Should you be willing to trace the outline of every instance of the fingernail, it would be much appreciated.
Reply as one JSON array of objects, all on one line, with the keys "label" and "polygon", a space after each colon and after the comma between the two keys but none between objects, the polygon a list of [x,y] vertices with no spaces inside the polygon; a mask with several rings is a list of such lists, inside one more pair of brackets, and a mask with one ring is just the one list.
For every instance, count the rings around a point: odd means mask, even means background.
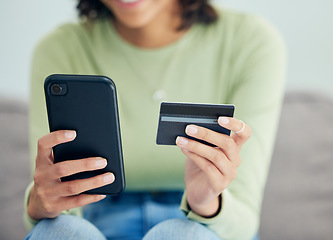
[{"label": "fingernail", "polygon": [[188,140],[184,138],[181,137],[177,137],[176,142],[177,145],[184,146],[188,144]]},{"label": "fingernail", "polygon": [[197,134],[198,130],[198,128],[194,126],[189,125],[189,126],[186,127],[185,132],[189,135],[193,135]]},{"label": "fingernail", "polygon": [[96,167],[99,168],[105,167],[107,164],[107,163],[106,159],[97,159],[95,163]]},{"label": "fingernail", "polygon": [[218,120],[221,125],[225,125],[229,124],[230,120],[229,122],[229,118],[225,117],[219,117],[219,119]]},{"label": "fingernail", "polygon": [[96,197],[100,200],[104,199],[106,196],[107,195],[97,195]]},{"label": "fingernail", "polygon": [[76,132],[74,131],[66,131],[65,133],[65,137],[69,139],[75,138],[76,134]]},{"label": "fingernail", "polygon": [[104,176],[104,182],[106,183],[110,183],[114,181],[114,179],[115,179],[113,174],[111,173],[112,174],[108,174]]}]

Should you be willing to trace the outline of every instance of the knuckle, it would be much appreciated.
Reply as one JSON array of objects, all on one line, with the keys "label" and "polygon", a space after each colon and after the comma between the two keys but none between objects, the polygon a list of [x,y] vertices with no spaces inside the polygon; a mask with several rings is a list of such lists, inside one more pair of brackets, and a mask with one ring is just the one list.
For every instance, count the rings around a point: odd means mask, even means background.
[{"label": "knuckle", "polygon": [[221,160],[221,156],[219,151],[214,151],[213,156],[212,154],[212,159],[211,159],[215,164],[220,162]]},{"label": "knuckle", "polygon": [[80,187],[79,186],[77,182],[73,181],[68,181],[70,182],[66,182],[66,192],[72,195],[78,194],[79,192]]},{"label": "knuckle", "polygon": [[42,138],[37,141],[37,145],[38,149],[42,149],[41,150],[45,148],[45,140],[44,142],[43,138]]},{"label": "knuckle", "polygon": [[64,164],[62,164],[62,162],[54,165],[55,167],[55,172],[57,176],[61,177],[66,175],[66,168]]},{"label": "knuckle", "polygon": [[74,200],[74,205],[77,206],[81,206],[85,204],[84,198],[81,196],[77,196]]},{"label": "knuckle", "polygon": [[203,128],[199,128],[199,129],[198,133],[201,139],[206,140],[208,139],[209,135],[209,131],[207,129]]},{"label": "knuckle", "polygon": [[37,169],[39,168],[36,168],[36,170],[33,176],[34,183],[38,186],[43,185],[43,183],[45,183],[47,179],[46,177],[48,176],[42,171]]},{"label": "knuckle", "polygon": [[209,173],[209,175],[213,173],[215,169],[215,166],[211,163],[207,162],[204,166],[204,170],[208,175]]},{"label": "knuckle", "polygon": [[233,149],[235,147],[235,143],[233,139],[230,137],[228,138],[227,139],[224,144],[225,148],[228,149]]}]

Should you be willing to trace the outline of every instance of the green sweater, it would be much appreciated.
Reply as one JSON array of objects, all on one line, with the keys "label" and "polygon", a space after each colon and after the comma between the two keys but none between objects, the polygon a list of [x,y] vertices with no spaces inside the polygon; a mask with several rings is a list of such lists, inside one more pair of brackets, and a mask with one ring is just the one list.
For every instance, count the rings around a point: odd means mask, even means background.
[{"label": "green sweater", "polygon": [[[203,218],[190,211],[187,207],[185,193],[180,207],[189,218],[205,224],[224,239],[250,239],[258,230],[262,198],[275,138],[284,89],[285,67],[285,48],[284,43],[277,31],[263,19],[251,15],[218,9],[219,17],[218,21],[210,25],[195,25],[179,40],[167,46],[155,49],[142,49],[128,43],[119,36],[109,20],[99,20],[89,24],[85,22],[62,25],[49,34],[38,44],[33,57],[31,79],[30,126],[31,160],[35,160],[37,139],[49,132],[44,98],[43,83],[47,75],[54,73],[90,74],[106,75],[112,78],[117,86],[121,131],[127,187],[127,191],[179,190],[184,188],[184,169],[185,157],[176,146],[159,146],[155,144],[159,110],[161,100],[180,102],[213,103],[234,104],[236,108],[235,117],[244,121],[252,128],[253,133],[251,138],[243,147],[241,152],[242,162],[236,178],[222,194],[223,203],[221,211],[216,217],[208,219]],[[25,214],[25,223],[29,229],[36,223]],[[80,214],[80,209],[66,211],[71,214]],[[26,204],[32,185],[31,183],[26,192]]]}]

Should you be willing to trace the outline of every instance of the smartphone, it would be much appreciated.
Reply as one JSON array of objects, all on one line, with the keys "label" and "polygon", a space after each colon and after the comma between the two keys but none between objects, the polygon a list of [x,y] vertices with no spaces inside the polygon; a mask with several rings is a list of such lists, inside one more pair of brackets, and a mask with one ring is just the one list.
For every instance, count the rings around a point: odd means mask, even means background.
[{"label": "smartphone", "polygon": [[68,160],[74,160],[92,157],[104,157],[107,161],[107,166],[100,170],[83,172],[62,178],[61,181],[66,181],[89,178],[107,172],[112,172],[115,176],[115,181],[108,185],[87,191],[88,194],[107,194],[116,195],[122,192],[125,187],[125,180],[121,139],[117,100],[116,87],[113,81],[106,76],[54,74],[49,76],[45,79],[44,88],[50,132],[61,130],[75,130],[77,135],[73,141],[58,145],[53,148],[54,160],[55,163]]},{"label": "smartphone", "polygon": [[205,141],[198,139],[186,135],[185,130],[186,126],[190,124],[198,125],[223,134],[230,135],[230,130],[224,128],[218,124],[218,119],[220,116],[233,117],[235,106],[230,104],[211,104],[189,103],[167,102],[162,102],[160,108],[160,112],[158,128],[156,142],[159,145],[176,145],[175,141],[178,136],[186,137],[197,141],[210,146],[215,146],[214,145]]}]

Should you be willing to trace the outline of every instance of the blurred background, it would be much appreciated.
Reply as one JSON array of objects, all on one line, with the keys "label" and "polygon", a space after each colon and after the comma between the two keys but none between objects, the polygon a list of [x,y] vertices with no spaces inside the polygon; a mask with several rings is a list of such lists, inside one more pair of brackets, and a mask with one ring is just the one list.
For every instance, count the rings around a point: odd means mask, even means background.
[{"label": "blurred background", "polygon": [[[333,235],[333,147],[333,25],[333,0],[321,0],[314,1],[306,0],[214,0],[215,4],[242,11],[260,15],[272,23],[282,33],[288,48],[288,74],[286,88],[286,95],[282,111],[278,134],[270,172],[265,192],[261,222],[260,237],[264,240],[295,239],[311,240],[316,239],[331,240]],[[55,1],[35,0],[27,1],[19,0],[3,1],[0,17],[0,70],[1,74],[0,85],[0,240],[23,239],[26,233],[22,219],[24,190],[30,181],[30,170],[28,148],[28,110],[30,63],[33,50],[39,39],[60,24],[70,21],[76,21],[75,0],[59,0]]]},{"label": "blurred background", "polygon": [[[333,0],[319,0],[315,1],[305,0],[270,0],[214,0],[215,4],[261,15],[274,24],[284,37],[287,44],[289,55],[287,89],[309,90],[318,92],[333,97]],[[4,2],[2,7],[3,11],[0,17],[1,30],[0,47],[0,68],[2,76],[0,82],[0,96],[28,99],[29,91],[29,72],[31,55],[38,40],[62,22],[76,21],[75,0],[63,0],[51,1],[35,0],[31,1],[13,0]]]}]

